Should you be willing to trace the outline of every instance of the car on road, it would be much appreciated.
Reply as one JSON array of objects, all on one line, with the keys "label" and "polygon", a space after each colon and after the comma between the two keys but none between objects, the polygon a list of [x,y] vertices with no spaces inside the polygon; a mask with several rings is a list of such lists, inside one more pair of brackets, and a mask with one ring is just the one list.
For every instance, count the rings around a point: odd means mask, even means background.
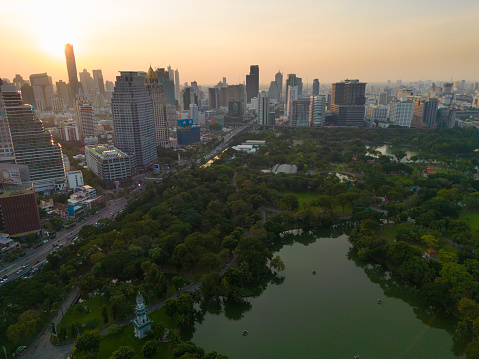
[{"label": "car on road", "polygon": [[41,260],[36,260],[38,261],[35,261],[34,265],[35,263],[35,265],[39,263],[40,261]]},{"label": "car on road", "polygon": [[16,274],[19,274],[23,272],[23,271],[24,270],[20,269],[18,270],[17,270]]}]

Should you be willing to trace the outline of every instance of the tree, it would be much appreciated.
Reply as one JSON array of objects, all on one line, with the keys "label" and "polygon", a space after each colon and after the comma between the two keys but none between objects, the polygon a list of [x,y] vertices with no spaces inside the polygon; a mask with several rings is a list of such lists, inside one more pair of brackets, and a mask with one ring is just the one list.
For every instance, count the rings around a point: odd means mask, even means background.
[{"label": "tree", "polygon": [[98,331],[88,330],[90,331],[86,331],[79,336],[78,337],[76,343],[76,347],[75,354],[79,353],[83,355],[96,355],[99,351],[100,336]]},{"label": "tree", "polygon": [[283,271],[285,268],[285,266],[279,255],[277,255],[272,259],[271,259],[269,264],[271,268],[273,268],[277,270],[279,273],[279,271]]},{"label": "tree", "polygon": [[285,194],[283,198],[283,202],[285,205],[287,209],[291,209],[293,210],[299,208],[299,202],[295,194]]},{"label": "tree", "polygon": [[103,319],[104,323],[107,323],[108,321],[108,313],[107,306],[104,304],[101,308],[101,312]]},{"label": "tree", "polygon": [[117,350],[113,352],[111,357],[109,358],[112,359],[133,359],[133,358],[135,354],[135,350],[130,346],[120,346]]},{"label": "tree", "polygon": [[53,227],[55,231],[59,231],[63,228],[64,222],[65,221],[61,218],[57,217],[54,217],[49,220],[50,223]]},{"label": "tree", "polygon": [[144,345],[142,349],[142,353],[144,357],[149,358],[153,357],[156,353],[157,351],[157,346],[156,341],[152,340],[148,340]]}]

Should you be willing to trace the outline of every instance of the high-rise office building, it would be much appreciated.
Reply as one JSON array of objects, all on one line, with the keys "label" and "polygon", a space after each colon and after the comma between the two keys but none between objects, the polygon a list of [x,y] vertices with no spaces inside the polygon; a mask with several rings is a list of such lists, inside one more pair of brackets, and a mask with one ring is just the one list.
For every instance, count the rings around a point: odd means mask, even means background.
[{"label": "high-rise office building", "polygon": [[259,93],[258,102],[258,110],[257,123],[260,125],[268,125],[269,107],[269,101],[268,94],[266,91],[262,91]]},{"label": "high-rise office building", "polygon": [[83,96],[89,99],[93,99],[93,96],[95,92],[93,79],[90,74],[86,69],[83,69],[83,71],[79,73],[80,81],[83,92]]},{"label": "high-rise office building", "polygon": [[35,96],[34,94],[33,87],[27,84],[23,84],[21,88],[21,95],[23,103],[23,104],[33,106],[35,109],[36,105]]},{"label": "high-rise office building", "polygon": [[18,164],[28,165],[31,179],[37,192],[54,189],[56,184],[60,181],[64,181],[65,175],[61,146],[54,143],[51,134],[44,129],[42,122],[34,117],[34,113],[32,107],[28,105],[24,105],[20,96],[13,87],[2,86],[1,93],[6,114],[8,121],[15,157],[15,162]]},{"label": "high-rise office building", "polygon": [[364,126],[365,104],[365,93],[366,83],[360,83],[359,80],[346,80],[345,82],[333,83],[332,87],[331,102],[331,112],[335,119],[337,126],[357,126],[361,127]]},{"label": "high-rise office building", "polygon": [[282,73],[278,71],[279,72],[275,74],[275,81],[279,90],[280,96],[280,98],[282,98],[283,90],[283,75]]},{"label": "high-rise office building", "polygon": [[246,84],[247,102],[250,103],[252,98],[257,97],[258,97],[259,89],[259,66],[257,65],[251,65],[250,67],[250,71],[249,75],[246,75]]},{"label": "high-rise office building", "polygon": [[311,95],[316,96],[320,95],[319,94],[320,86],[319,79],[313,79],[313,94]]},{"label": "high-rise office building", "polygon": [[286,114],[290,119],[291,113],[291,102],[299,99],[299,91],[298,86],[288,86],[287,90],[286,107]]},{"label": "high-rise office building", "polygon": [[114,83],[111,81],[106,81],[105,83],[105,87],[106,91],[111,92],[115,91],[114,90]]},{"label": "high-rise office building", "polygon": [[189,111],[189,118],[192,119],[194,124],[199,124],[199,109],[197,104],[190,104]]},{"label": "high-rise office building", "polygon": [[115,86],[111,102],[113,121],[115,132],[115,147],[133,157],[132,160],[132,168],[136,168],[141,171],[154,162],[157,158],[155,135],[155,128],[153,108],[153,104],[149,93],[145,86],[145,76],[137,72],[120,71],[120,76],[116,77]]},{"label": "high-rise office building", "polygon": [[77,110],[77,120],[80,126],[81,134],[84,141],[87,138],[95,136],[95,118],[94,113],[93,106],[91,102],[78,102],[76,110]]},{"label": "high-rise office building", "polygon": [[[0,162],[8,162],[13,163],[15,159],[13,145],[11,137],[10,130],[7,117],[6,110],[3,98],[0,93]],[[0,78],[0,92],[1,92],[2,85],[2,81]]]},{"label": "high-rise office building", "polygon": [[288,78],[286,80],[286,90],[285,97],[286,101],[288,99],[288,95],[289,87],[290,85],[292,87],[297,86],[298,92],[298,98],[302,97],[303,86],[302,79],[302,78],[297,77],[296,74],[288,74]]},{"label": "high-rise office building", "polygon": [[158,77],[155,71],[150,67],[145,80],[145,84],[153,104],[153,111],[155,127],[155,134],[156,146],[169,147],[168,123],[167,118],[166,100],[165,98],[162,84],[158,81]]},{"label": "high-rise office building", "polygon": [[411,127],[413,116],[414,106],[414,102],[405,98],[400,99],[402,100],[391,102],[390,107],[389,117],[389,121],[399,126],[406,127]]},{"label": "high-rise office building", "polygon": [[414,103],[412,126],[420,128],[436,128],[437,124],[436,120],[438,109],[438,102],[437,98],[431,98],[427,100],[421,99],[417,99]]},{"label": "high-rise office building", "polygon": [[324,125],[325,114],[326,106],[326,96],[322,95],[315,96],[310,96],[310,109],[309,120],[310,126],[315,127],[323,127]]},{"label": "high-rise office building", "polygon": [[191,87],[184,87],[183,90],[182,101],[183,105],[183,109],[184,111],[188,111],[191,103],[191,95],[192,91]]},{"label": "high-rise office building", "polygon": [[175,71],[175,81],[174,79],[175,93],[176,100],[179,104],[181,97],[181,87],[179,77],[179,72],[177,68]]},{"label": "high-rise office building", "polygon": [[175,86],[174,81],[170,79],[169,73],[163,68],[159,68],[155,70],[155,71],[158,77],[158,81],[162,84],[163,88],[164,94],[167,104],[175,105],[176,104],[175,99]]},{"label": "high-rise office building", "polygon": [[100,93],[100,94],[104,96],[105,94],[105,89],[103,77],[101,68],[97,70],[92,70],[93,75],[94,87],[95,91]]},{"label": "high-rise office building", "polygon": [[77,96],[81,94],[81,86],[78,80],[77,74],[77,70],[74,52],[72,44],[65,44],[65,54],[67,67],[68,77],[71,93],[72,99],[76,99]]},{"label": "high-rise office building", "polygon": [[451,83],[444,83],[443,86],[443,93],[446,94],[451,94],[453,91],[453,84]]},{"label": "high-rise office building", "polygon": [[211,88],[208,88],[208,104],[209,110],[213,110],[218,108],[219,106],[219,89],[215,87]]},{"label": "high-rise office building", "polygon": [[30,75],[30,83],[33,89],[36,103],[34,104],[37,109],[44,110],[52,110],[52,101],[54,97],[53,88],[52,82],[50,77],[45,73],[41,74],[34,74]]},{"label": "high-rise office building", "polygon": [[271,100],[275,100],[279,102],[281,97],[280,90],[276,81],[271,81],[270,86],[268,92],[268,96]]},{"label": "high-rise office building", "polygon": [[64,104],[68,105],[66,106],[71,106],[72,104],[72,99],[71,95],[70,86],[66,83],[61,80],[57,82],[56,81],[57,96],[63,100]]},{"label": "high-rise office building", "polygon": [[19,91],[25,82],[21,75],[20,74],[16,74],[14,79],[12,81],[15,86],[17,90],[18,91]]},{"label": "high-rise office building", "polygon": [[301,98],[303,99],[292,100],[290,106],[291,107],[290,112],[290,127],[310,127],[310,98]]}]

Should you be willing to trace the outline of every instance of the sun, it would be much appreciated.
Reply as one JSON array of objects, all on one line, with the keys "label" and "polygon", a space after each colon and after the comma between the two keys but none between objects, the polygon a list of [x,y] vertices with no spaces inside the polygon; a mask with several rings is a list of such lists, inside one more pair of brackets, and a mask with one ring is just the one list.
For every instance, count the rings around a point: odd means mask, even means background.
[{"label": "sun", "polygon": [[58,58],[65,57],[65,51],[64,53],[65,44],[76,44],[78,37],[73,26],[69,26],[61,21],[51,22],[43,23],[36,28],[36,34],[39,46],[45,54],[53,58]]}]

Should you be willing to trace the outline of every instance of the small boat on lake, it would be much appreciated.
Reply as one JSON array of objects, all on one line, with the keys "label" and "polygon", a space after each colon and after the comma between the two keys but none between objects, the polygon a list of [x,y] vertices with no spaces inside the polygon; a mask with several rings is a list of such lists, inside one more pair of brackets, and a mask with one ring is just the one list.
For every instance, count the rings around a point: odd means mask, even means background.
[{"label": "small boat on lake", "polygon": [[314,269],[312,272],[313,275],[316,275],[316,271]]},{"label": "small boat on lake", "polygon": [[244,336],[248,335],[249,331],[248,333],[248,330],[243,330],[242,335]]}]

